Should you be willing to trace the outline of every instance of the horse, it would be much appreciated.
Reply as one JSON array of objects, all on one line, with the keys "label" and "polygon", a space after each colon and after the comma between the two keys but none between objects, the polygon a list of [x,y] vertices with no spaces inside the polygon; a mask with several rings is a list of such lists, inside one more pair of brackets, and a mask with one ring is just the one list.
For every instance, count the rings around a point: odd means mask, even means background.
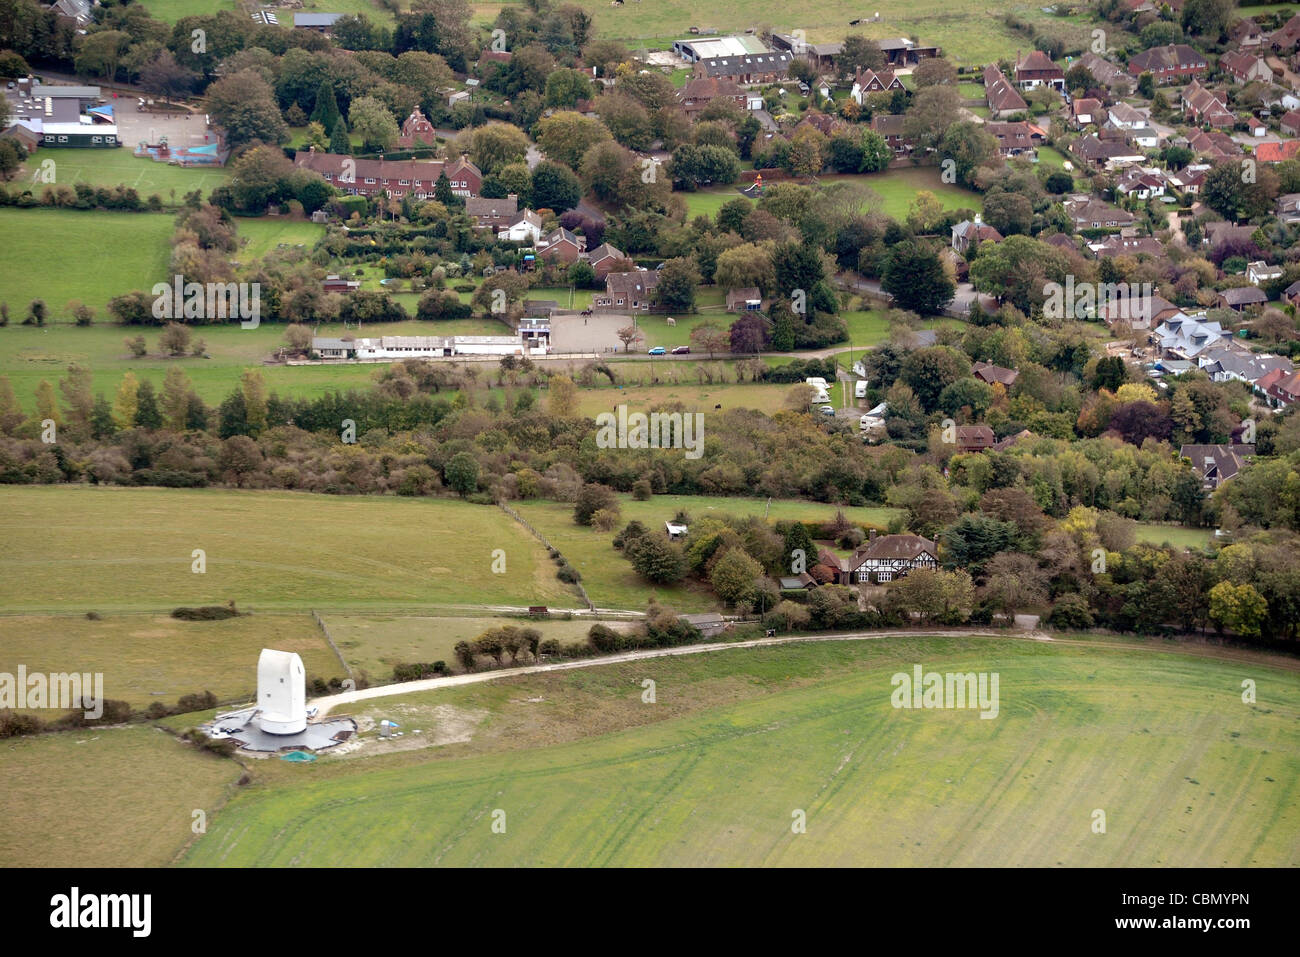
[{"label": "horse", "polygon": [[669,326],[675,327],[675,319],[669,316],[666,320],[666,324]]}]

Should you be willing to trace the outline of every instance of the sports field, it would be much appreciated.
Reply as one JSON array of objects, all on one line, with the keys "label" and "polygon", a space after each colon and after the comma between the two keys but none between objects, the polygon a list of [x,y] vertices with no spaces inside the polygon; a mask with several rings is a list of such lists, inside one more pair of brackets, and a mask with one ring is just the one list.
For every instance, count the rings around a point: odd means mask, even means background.
[{"label": "sports field", "polygon": [[[362,716],[415,706],[475,717],[463,742],[367,759],[323,760],[304,768],[270,762],[258,767],[259,786],[240,791],[185,856],[186,865],[405,866],[660,866],[665,865],[886,866],[1294,866],[1300,863],[1300,787],[1300,680],[1295,671],[1131,648],[1057,645],[1004,639],[899,637],[873,641],[734,650],[518,678],[389,700]],[[926,671],[998,673],[998,715],[985,721],[973,710],[904,710],[891,707],[892,676],[919,663]],[[1260,704],[1242,704],[1239,689],[1245,676],[1259,680]],[[642,682],[656,681],[656,703],[642,703]]]},{"label": "sports field", "polygon": [[[0,301],[8,303],[11,326],[0,331],[6,337],[25,316],[31,299],[44,299],[51,318],[66,316],[66,302],[77,299],[93,307],[101,317],[109,299],[136,289],[147,289],[166,277],[175,218],[169,214],[41,209],[20,209],[5,207],[0,212]],[[0,338],[0,355],[11,355],[6,338]],[[39,335],[49,337],[49,332],[34,330]]]},{"label": "sports field", "polygon": [[135,189],[143,201],[156,193],[166,206],[177,206],[183,201],[184,194],[197,189],[206,197],[213,189],[226,183],[231,175],[225,168],[201,168],[176,166],[133,155],[134,142],[117,149],[65,149],[40,151],[26,166],[27,171],[14,181],[29,186],[37,197],[43,191],[46,181],[32,182],[32,173],[40,171],[45,160],[54,160],[55,185],[67,185],[83,182],[96,186],[127,186]]},{"label": "sports field", "polygon": [[[244,611],[425,608],[463,604],[575,607],[578,597],[557,578],[541,544],[497,508],[448,500],[366,496],[345,497],[298,493],[62,486],[0,487],[0,492],[0,607],[9,612],[84,614],[89,611],[168,611],[177,606],[234,602]],[[493,549],[505,549],[507,574],[492,573]],[[194,549],[205,551],[206,571],[200,575],[192,570]]]}]

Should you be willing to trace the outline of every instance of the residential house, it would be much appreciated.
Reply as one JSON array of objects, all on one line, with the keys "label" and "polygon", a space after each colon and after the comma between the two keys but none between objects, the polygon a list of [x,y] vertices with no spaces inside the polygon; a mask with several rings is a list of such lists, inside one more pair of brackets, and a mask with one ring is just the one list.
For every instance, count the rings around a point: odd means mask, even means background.
[{"label": "residential house", "polygon": [[1213,161],[1239,156],[1244,152],[1241,146],[1227,134],[1219,130],[1207,131],[1197,130],[1188,137],[1188,147],[1194,151],[1197,156]]},{"label": "residential house", "polygon": [[1288,286],[1283,292],[1283,300],[1287,303],[1296,306],[1300,306],[1300,279]]},{"label": "residential house", "polygon": [[1017,370],[1001,367],[994,364],[980,361],[973,364],[972,369],[972,376],[990,385],[998,383],[1009,389],[1013,385],[1019,374]]},{"label": "residential house", "polygon": [[1193,48],[1185,44],[1172,44],[1153,48],[1129,57],[1128,70],[1135,79],[1148,71],[1157,84],[1167,84],[1203,76],[1208,70],[1208,64],[1205,58]]},{"label": "residential house", "polygon": [[587,256],[587,260],[592,267],[599,279],[605,279],[615,265],[626,261],[630,261],[626,255],[608,243],[603,243],[595,249],[590,251]]},{"label": "residential house", "polygon": [[998,68],[995,64],[989,64],[984,69],[983,75],[987,104],[994,119],[1000,119],[1014,114],[1026,112],[1028,108],[1027,103],[1016,88]]},{"label": "residential house", "polygon": [[1154,295],[1150,298],[1149,309],[1134,309],[1130,299],[1113,299],[1107,296],[1107,301],[1098,304],[1098,316],[1109,325],[1122,321],[1128,323],[1130,327],[1136,330],[1144,330],[1163,323],[1167,320],[1183,314],[1180,309],[1162,297]]},{"label": "residential house", "polygon": [[1280,53],[1289,54],[1295,52],[1300,44],[1300,14],[1296,14],[1281,27],[1272,33],[1267,40],[1268,47]]},{"label": "residential house", "polygon": [[47,8],[60,16],[74,20],[78,28],[86,28],[93,20],[93,6],[98,6],[97,2],[92,4],[91,0],[56,0]]},{"label": "residential house", "polygon": [[408,150],[420,147],[434,147],[436,143],[436,134],[434,126],[422,112],[417,104],[413,109],[411,114],[403,123],[398,140],[398,146],[402,149]]},{"label": "residential house", "polygon": [[467,199],[465,203],[466,214],[475,219],[475,228],[490,230],[494,235],[499,231],[508,227],[519,219],[518,196],[513,193],[504,198],[484,198],[476,197]]},{"label": "residential house", "polygon": [[876,71],[868,69],[861,69],[856,73],[853,86],[850,94],[853,100],[860,105],[864,102],[864,98],[873,93],[888,92],[905,89],[902,82],[891,70]]},{"label": "residential house", "polygon": [[874,581],[887,582],[903,577],[914,568],[936,568],[938,563],[936,542],[915,535],[901,534],[877,536],[874,529],[869,531],[869,540],[856,548],[850,557],[843,559],[824,549],[819,552],[818,562],[835,571],[837,584],[847,585]]},{"label": "residential house", "polygon": [[1247,280],[1254,286],[1259,286],[1266,282],[1270,282],[1281,277],[1283,273],[1281,266],[1271,265],[1263,261],[1248,262],[1246,273]]},{"label": "residential house", "polygon": [[1207,124],[1214,127],[1231,128],[1235,122],[1235,116],[1227,105],[1224,98],[1201,85],[1198,81],[1194,81],[1184,88],[1180,96],[1180,103],[1185,116],[1190,120],[1198,124]]},{"label": "residential house", "polygon": [[1163,257],[1166,253],[1161,243],[1153,237],[1131,237],[1120,235],[1111,235],[1102,241],[1088,244],[1088,248],[1099,259],[1106,259],[1118,256],[1138,256]]},{"label": "residential house", "polygon": [[1124,95],[1134,87],[1134,80],[1122,69],[1097,53],[1089,51],[1081,55],[1078,60],[1087,70],[1097,83],[1106,88],[1116,95]]},{"label": "residential house", "polygon": [[1180,456],[1190,460],[1194,471],[1201,477],[1205,491],[1212,491],[1236,475],[1254,456],[1256,448],[1252,445],[1183,445],[1180,449]]},{"label": "residential house", "polygon": [[1027,429],[1025,429],[1012,435],[1006,437],[994,443],[991,447],[991,450],[1001,452],[1010,448],[1021,442],[1035,437],[1035,433]]},{"label": "residential house", "polygon": [[1300,140],[1290,140],[1283,142],[1276,142],[1260,143],[1255,149],[1255,157],[1259,162],[1270,163],[1278,163],[1300,157]]},{"label": "residential house", "polygon": [[1081,129],[1087,125],[1100,123],[1104,115],[1104,111],[1101,100],[1094,98],[1081,97],[1076,99],[1070,104],[1071,122],[1076,129]]},{"label": "residential house", "polygon": [[1229,29],[1229,39],[1243,51],[1258,49],[1264,45],[1265,36],[1263,30],[1255,20],[1247,17],[1238,19]]},{"label": "residential house", "polygon": [[597,292],[593,298],[593,308],[602,311],[631,313],[649,311],[654,305],[654,293],[660,277],[657,271],[638,269],[630,272],[610,272],[605,277],[606,289],[602,292]]},{"label": "residential house", "polygon": [[982,425],[956,426],[956,443],[959,451],[963,453],[976,452],[981,452],[991,448],[995,441],[995,436],[990,426]]},{"label": "residential house", "polygon": [[1188,195],[1197,195],[1200,191],[1210,167],[1199,165],[1192,165],[1181,170],[1167,175],[1169,185],[1179,192]]},{"label": "residential house", "polygon": [[1216,303],[1219,307],[1228,308],[1238,312],[1265,304],[1268,300],[1267,295],[1255,285],[1225,289],[1220,292],[1216,299]]},{"label": "residential house", "polygon": [[549,234],[538,243],[537,254],[540,259],[549,262],[561,262],[571,264],[577,262],[586,248],[585,239],[562,227]]},{"label": "residential house", "polygon": [[1120,101],[1107,109],[1107,121],[1110,127],[1124,132],[1133,144],[1143,149],[1155,149],[1158,145],[1158,136],[1146,114]]},{"label": "residential house", "polygon": [[742,288],[729,289],[726,294],[726,312],[756,311],[761,310],[762,304],[762,298],[760,290],[756,287],[746,287]]},{"label": "residential house", "polygon": [[897,156],[901,156],[910,153],[915,144],[913,140],[904,133],[904,115],[884,114],[876,113],[870,123],[870,128],[881,135]]},{"label": "residential house", "polygon": [[1197,357],[1197,367],[1216,382],[1243,381],[1253,386],[1280,369],[1286,376],[1296,371],[1291,361],[1285,357],[1269,354],[1254,353],[1231,340],[1226,340],[1204,349]]},{"label": "residential house", "polygon": [[1115,229],[1133,225],[1135,219],[1134,215],[1126,210],[1111,205],[1093,197],[1087,196],[1067,200],[1062,204],[1076,229]]},{"label": "residential house", "polygon": [[1121,141],[1105,140],[1092,133],[1076,138],[1069,148],[1072,155],[1084,165],[1099,168],[1113,169],[1145,161],[1146,157],[1141,151]]},{"label": "residential house", "polygon": [[1294,137],[1300,137],[1300,109],[1292,109],[1285,113],[1279,120],[1280,129],[1283,135]]},{"label": "residential house", "polygon": [[960,255],[965,256],[972,244],[984,242],[1001,242],[1004,238],[1000,232],[993,227],[983,223],[980,215],[976,214],[975,221],[965,220],[954,225],[952,229],[951,248]]},{"label": "residential house", "polygon": [[356,356],[356,347],[355,340],[327,337],[313,337],[310,352],[314,357],[322,359],[350,359]]},{"label": "residential house", "polygon": [[1116,179],[1115,189],[1122,195],[1144,200],[1165,195],[1167,185],[1163,172],[1156,168],[1128,168]]},{"label": "residential house", "polygon": [[1219,59],[1219,68],[1237,84],[1243,84],[1255,81],[1271,84],[1275,74],[1262,57],[1234,51],[1226,53]]},{"label": "residential house", "polygon": [[1279,196],[1276,201],[1275,209],[1278,219],[1283,223],[1289,225],[1300,223],[1300,193],[1287,193]]},{"label": "residential house", "polygon": [[1043,86],[1049,86],[1061,92],[1065,91],[1064,71],[1052,61],[1047,54],[1039,50],[1034,50],[1022,57],[1018,57],[1014,71],[1015,84],[1022,90],[1028,90]]},{"label": "residential house", "polygon": [[705,109],[708,105],[716,100],[729,100],[743,109],[746,107],[746,91],[730,76],[697,78],[687,81],[679,92],[678,99],[687,115],[691,116]]},{"label": "residential house", "polygon": [[295,156],[295,165],[316,171],[327,181],[349,195],[384,195],[398,199],[409,196],[415,199],[434,199],[437,181],[445,172],[450,183],[453,194],[471,198],[477,196],[482,180],[481,171],[464,156],[449,164],[441,161],[392,160],[356,158],[339,154],[323,153],[312,149],[306,152],[300,151]]},{"label": "residential house", "polygon": [[497,231],[497,240],[533,244],[540,242],[543,224],[541,217],[534,211],[526,209],[517,213],[510,223]]},{"label": "residential house", "polygon": [[985,131],[994,137],[997,141],[999,153],[1005,158],[1020,156],[1036,156],[1036,148],[1042,141],[1043,137],[1028,122],[1021,121],[1017,122],[987,122],[984,126]]},{"label": "residential house", "polygon": [[1177,359],[1194,360],[1206,348],[1230,337],[1222,328],[1219,322],[1208,322],[1201,319],[1180,314],[1161,323],[1153,332],[1150,338],[1160,348],[1162,357]]},{"label": "residential house", "polygon": [[1300,372],[1278,379],[1267,388],[1267,395],[1278,405],[1289,406],[1300,402]]}]

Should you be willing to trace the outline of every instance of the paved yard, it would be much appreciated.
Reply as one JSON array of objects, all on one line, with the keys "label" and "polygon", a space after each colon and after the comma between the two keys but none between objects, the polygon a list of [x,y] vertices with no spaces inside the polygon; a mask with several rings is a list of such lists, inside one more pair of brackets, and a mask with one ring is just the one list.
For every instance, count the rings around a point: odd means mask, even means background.
[{"label": "paved yard", "polygon": [[[622,352],[624,347],[617,335],[617,330],[632,323],[632,317],[620,314],[596,314],[586,317],[575,314],[553,316],[551,320],[551,335],[552,351],[556,353],[583,353]],[[648,345],[644,341],[634,344],[634,350],[644,353]]]}]

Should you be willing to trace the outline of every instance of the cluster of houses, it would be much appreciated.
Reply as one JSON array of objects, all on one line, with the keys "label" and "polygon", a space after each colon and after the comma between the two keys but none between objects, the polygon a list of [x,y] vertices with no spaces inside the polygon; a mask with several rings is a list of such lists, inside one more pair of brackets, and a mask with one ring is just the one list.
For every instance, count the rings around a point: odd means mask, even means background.
[{"label": "cluster of houses", "polygon": [[1289,358],[1272,354],[1253,352],[1242,345],[1217,321],[1207,321],[1203,315],[1189,316],[1157,296],[1153,311],[1159,322],[1150,332],[1148,341],[1157,351],[1158,357],[1153,370],[1158,378],[1199,369],[1216,382],[1239,381],[1247,383],[1261,400],[1274,407],[1285,407],[1294,404],[1300,396],[1300,375]]}]

